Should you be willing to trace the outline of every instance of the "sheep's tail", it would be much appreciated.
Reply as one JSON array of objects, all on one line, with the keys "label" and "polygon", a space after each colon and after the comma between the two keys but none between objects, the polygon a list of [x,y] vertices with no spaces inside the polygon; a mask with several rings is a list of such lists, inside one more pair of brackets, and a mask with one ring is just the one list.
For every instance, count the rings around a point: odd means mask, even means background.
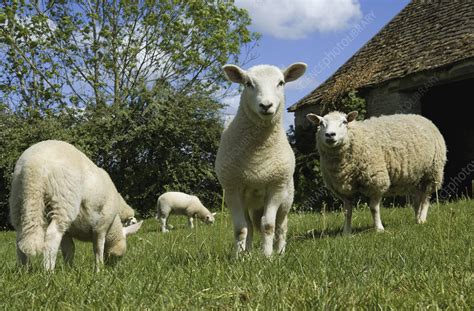
[{"label": "sheep's tail", "polygon": [[435,146],[436,148],[433,160],[433,165],[434,171],[432,172],[433,176],[434,186],[431,192],[439,191],[443,183],[444,175],[444,168],[446,163],[447,157],[447,149],[445,141],[441,133],[436,128],[437,134],[435,140]]},{"label": "sheep's tail", "polygon": [[156,217],[155,215],[156,220],[160,220],[161,214],[160,209],[161,211],[160,205],[160,201],[158,198],[156,208]]},{"label": "sheep's tail", "polygon": [[44,192],[42,188],[37,184],[25,186],[21,180],[17,180],[12,186],[10,205],[11,211],[11,220],[17,232],[17,246],[23,253],[29,257],[43,252],[45,236],[47,226],[47,222],[45,209]]}]

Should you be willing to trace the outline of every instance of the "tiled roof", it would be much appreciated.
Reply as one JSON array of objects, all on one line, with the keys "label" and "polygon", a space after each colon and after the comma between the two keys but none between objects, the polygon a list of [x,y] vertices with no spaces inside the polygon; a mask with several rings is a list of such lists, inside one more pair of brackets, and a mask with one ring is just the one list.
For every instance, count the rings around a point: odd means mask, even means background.
[{"label": "tiled roof", "polygon": [[378,84],[393,79],[401,78],[409,74],[441,67],[474,57],[474,0],[432,1],[413,0],[408,5],[329,78],[308,95],[292,106],[287,110],[294,111],[302,106],[319,103],[326,104],[348,91]]}]

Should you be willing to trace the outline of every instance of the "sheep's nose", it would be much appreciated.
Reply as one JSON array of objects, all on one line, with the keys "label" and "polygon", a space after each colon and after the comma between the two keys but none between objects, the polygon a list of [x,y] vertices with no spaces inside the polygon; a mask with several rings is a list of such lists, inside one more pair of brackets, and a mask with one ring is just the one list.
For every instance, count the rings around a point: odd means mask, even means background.
[{"label": "sheep's nose", "polygon": [[328,138],[331,138],[337,135],[336,134],[335,132],[327,132],[326,134],[325,132],[325,136]]},{"label": "sheep's nose", "polygon": [[262,103],[259,104],[259,105],[265,112],[269,110],[273,105],[272,103],[266,104],[266,105]]}]

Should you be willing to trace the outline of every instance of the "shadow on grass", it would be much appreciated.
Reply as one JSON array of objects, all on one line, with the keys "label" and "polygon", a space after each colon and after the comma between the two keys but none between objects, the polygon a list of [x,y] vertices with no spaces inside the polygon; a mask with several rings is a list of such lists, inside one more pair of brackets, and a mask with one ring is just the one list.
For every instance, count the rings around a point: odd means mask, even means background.
[{"label": "shadow on grass", "polygon": [[[343,236],[343,230],[338,228],[339,229],[319,230],[315,229],[309,230],[304,233],[300,234],[296,233],[293,235],[289,236],[288,240],[293,241],[300,241],[311,240]],[[365,234],[375,232],[373,226],[363,226],[365,227],[352,228],[352,235]]]}]

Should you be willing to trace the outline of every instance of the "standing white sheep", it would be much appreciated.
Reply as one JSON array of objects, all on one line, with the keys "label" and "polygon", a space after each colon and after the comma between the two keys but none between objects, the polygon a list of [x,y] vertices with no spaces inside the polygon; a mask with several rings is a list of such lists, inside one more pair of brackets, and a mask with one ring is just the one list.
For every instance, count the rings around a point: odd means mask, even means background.
[{"label": "standing white sheep", "polygon": [[166,192],[159,197],[157,201],[157,212],[156,219],[161,221],[161,232],[168,232],[167,225],[167,220],[170,214],[186,215],[188,217],[188,221],[190,228],[194,228],[193,221],[193,217],[196,216],[207,224],[211,224],[215,221],[214,217],[217,213],[211,213],[201,202],[198,197],[180,192]]},{"label": "standing white sheep", "polygon": [[371,118],[361,122],[355,120],[358,114],[355,110],[348,114],[337,112],[331,112],[323,117],[312,114],[307,115],[308,119],[319,126],[316,136],[318,150],[320,155],[321,171],[326,185],[335,195],[344,202],[345,217],[344,234],[351,234],[352,201],[356,194],[362,194],[369,198],[369,204],[372,214],[376,231],[384,231],[380,216],[379,208],[382,198],[387,195],[413,195],[415,199],[414,209],[417,223],[425,223],[431,194],[441,186],[446,158],[446,147],[443,137],[435,125],[427,119],[418,115],[394,115]]},{"label": "standing white sheep", "polygon": [[304,74],[307,65],[301,63],[296,63],[283,70],[274,66],[266,65],[255,66],[246,71],[234,65],[225,65],[223,69],[227,79],[243,85],[244,89],[241,95],[240,104],[236,115],[222,134],[215,165],[215,169],[220,183],[225,190],[225,201],[231,212],[234,227],[236,256],[242,251],[251,249],[254,226],[263,233],[263,251],[266,256],[272,255],[274,238],[276,233],[277,253],[283,253],[285,249],[287,228],[287,215],[292,205],[294,193],[293,178],[295,163],[294,155],[287,139],[283,123],[283,112],[285,108],[284,87],[286,82],[294,81]]},{"label": "standing white sheep", "polygon": [[103,264],[105,255],[106,262],[113,262],[126,252],[126,235],[137,232],[143,222],[123,228],[121,221],[133,222],[134,211],[126,203],[116,189],[108,174],[97,166],[75,147],[65,142],[50,140],[38,143],[25,150],[18,160],[14,169],[10,201],[10,218],[17,235],[17,255],[19,263],[25,265],[29,263],[29,258],[43,252],[43,265],[46,270],[54,270],[57,253],[60,246],[67,265],[72,263],[75,248],[73,238],[85,241],[92,241],[95,255],[96,271]]}]

